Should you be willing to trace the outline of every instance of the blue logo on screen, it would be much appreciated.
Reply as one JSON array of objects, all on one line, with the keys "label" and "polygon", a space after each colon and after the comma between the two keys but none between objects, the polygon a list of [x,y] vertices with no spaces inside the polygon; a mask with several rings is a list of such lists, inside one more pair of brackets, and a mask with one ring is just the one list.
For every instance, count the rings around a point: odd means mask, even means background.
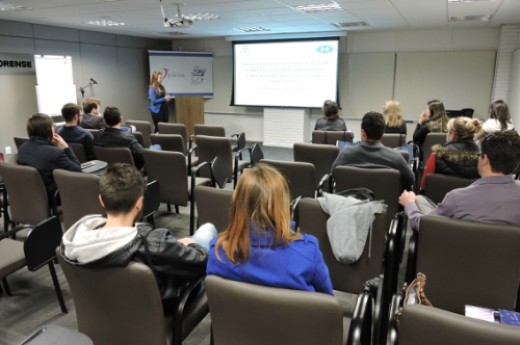
[{"label": "blue logo on screen", "polygon": [[318,53],[330,53],[334,50],[332,46],[328,45],[323,45],[316,48],[316,49]]}]

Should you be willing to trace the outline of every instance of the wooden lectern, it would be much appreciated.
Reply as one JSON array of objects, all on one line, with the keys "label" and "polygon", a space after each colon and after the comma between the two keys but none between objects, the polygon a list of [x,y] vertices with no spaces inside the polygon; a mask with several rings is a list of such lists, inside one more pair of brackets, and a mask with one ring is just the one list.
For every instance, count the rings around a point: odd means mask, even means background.
[{"label": "wooden lectern", "polygon": [[188,136],[192,135],[193,133],[194,124],[204,124],[204,98],[201,96],[176,96],[175,100],[176,114],[176,121],[185,125],[186,127]]}]

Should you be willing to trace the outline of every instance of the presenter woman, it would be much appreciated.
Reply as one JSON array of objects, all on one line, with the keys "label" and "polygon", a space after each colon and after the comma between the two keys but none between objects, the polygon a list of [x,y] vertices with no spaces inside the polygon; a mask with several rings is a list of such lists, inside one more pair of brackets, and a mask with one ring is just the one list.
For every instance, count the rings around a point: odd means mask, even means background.
[{"label": "presenter woman", "polygon": [[155,132],[158,132],[158,122],[169,122],[169,114],[166,102],[171,101],[171,96],[168,95],[163,85],[162,86],[163,75],[158,71],[154,71],[152,75],[150,85],[148,91],[148,95],[151,102],[149,108],[155,128]]}]

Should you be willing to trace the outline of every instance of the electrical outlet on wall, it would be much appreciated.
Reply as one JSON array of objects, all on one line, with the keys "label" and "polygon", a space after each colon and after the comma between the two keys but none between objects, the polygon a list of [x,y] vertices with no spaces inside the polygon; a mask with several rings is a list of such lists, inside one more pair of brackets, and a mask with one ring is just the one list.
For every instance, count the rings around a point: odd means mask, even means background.
[{"label": "electrical outlet on wall", "polygon": [[6,155],[10,155],[12,153],[11,148],[10,146],[6,146],[5,149],[5,153]]}]

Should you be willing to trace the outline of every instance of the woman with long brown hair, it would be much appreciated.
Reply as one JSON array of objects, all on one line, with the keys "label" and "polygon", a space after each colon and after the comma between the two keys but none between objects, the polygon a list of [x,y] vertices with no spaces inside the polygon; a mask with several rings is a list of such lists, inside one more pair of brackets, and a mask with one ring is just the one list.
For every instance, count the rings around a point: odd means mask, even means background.
[{"label": "woman with long brown hair", "polygon": [[207,267],[207,275],[214,274],[228,279],[262,285],[332,294],[332,283],[317,240],[314,236],[296,233],[290,228],[290,194],[284,178],[275,168],[264,164],[260,164],[246,171],[240,178],[233,194],[229,226],[210,246],[210,254]]},{"label": "woman with long brown hair", "polygon": [[163,76],[160,71],[154,71],[152,74],[151,80],[148,91],[148,95],[151,102],[149,108],[155,128],[154,131],[158,133],[158,122],[169,122],[169,114],[168,109],[166,103],[171,100],[171,96],[167,92],[162,84]]}]

